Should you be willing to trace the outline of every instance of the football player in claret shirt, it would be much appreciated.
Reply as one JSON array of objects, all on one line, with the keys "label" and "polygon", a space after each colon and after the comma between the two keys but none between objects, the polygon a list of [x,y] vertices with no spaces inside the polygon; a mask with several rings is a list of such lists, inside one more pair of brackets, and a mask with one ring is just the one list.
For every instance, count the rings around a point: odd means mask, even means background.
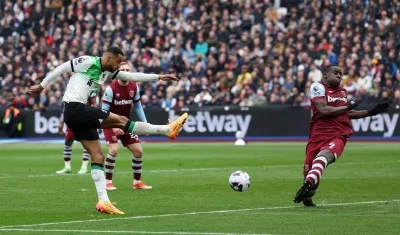
[{"label": "football player in claret shirt", "polygon": [[310,131],[308,143],[306,147],[306,153],[303,172],[304,176],[304,183],[294,196],[294,203],[302,202],[306,206],[315,206],[311,198],[316,193],[323,173],[328,165],[335,162],[341,156],[347,140],[353,133],[352,127],[350,119],[357,119],[376,115],[386,111],[389,107],[389,103],[379,103],[370,110],[362,110],[358,111],[354,110],[362,101],[348,101],[347,96],[347,91],[340,85],[342,81],[342,70],[339,66],[329,65],[324,70],[322,82],[314,82],[310,88],[310,97],[312,101],[312,117],[310,123]]},{"label": "football player in claret shirt", "polygon": [[[112,128],[108,129],[104,129],[104,136],[108,146],[108,153],[105,164],[106,190],[116,190],[117,188],[113,184],[112,180],[114,171],[115,163],[118,152],[118,140],[120,140],[123,146],[127,148],[132,154],[133,183],[132,186],[135,189],[151,189],[152,187],[145,184],[141,181],[142,167],[142,157],[143,151],[138,136],[125,131],[119,128]],[[134,108],[137,116],[141,122],[147,122],[140,100],[139,88],[136,82],[123,81],[118,79],[113,81],[105,90],[102,101],[102,110],[105,112],[111,112],[130,118],[131,109]],[[130,71],[130,67],[127,63],[123,62],[118,70],[123,71]]]}]

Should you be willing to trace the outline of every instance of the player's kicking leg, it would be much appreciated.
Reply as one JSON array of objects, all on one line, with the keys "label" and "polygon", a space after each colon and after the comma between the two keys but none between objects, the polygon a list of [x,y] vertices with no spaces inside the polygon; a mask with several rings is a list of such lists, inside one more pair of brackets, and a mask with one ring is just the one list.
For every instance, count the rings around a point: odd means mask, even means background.
[{"label": "player's kicking leg", "polygon": [[175,139],[178,135],[188,117],[188,113],[185,113],[175,120],[167,125],[153,125],[148,123],[140,122],[135,122],[130,120],[123,116],[118,115],[113,113],[109,113],[108,117],[101,122],[101,128],[104,129],[115,128],[119,128],[129,133],[139,135],[153,134],[158,135],[162,135],[166,136],[171,139]]},{"label": "player's kicking leg", "polygon": [[[316,185],[315,186],[311,188],[311,190],[307,195],[302,201],[303,205],[307,207],[309,207],[318,206],[313,202],[312,198],[316,193],[318,188],[318,184]],[[305,182],[306,176],[305,174],[304,176],[304,181],[302,182]]]},{"label": "player's kicking leg", "polygon": [[80,103],[74,102],[69,103],[65,102],[64,116],[65,122],[71,129],[74,133],[77,140],[81,141],[82,146],[87,149],[91,157],[91,174],[95,184],[99,200],[96,206],[96,210],[103,213],[114,214],[125,214],[116,208],[109,200],[106,188],[106,181],[104,173],[104,157],[98,135],[97,130],[99,128],[105,129],[110,128],[120,128],[130,133],[143,134],[158,134],[167,136],[171,139],[174,139],[182,128],[188,116],[187,112],[169,125],[153,125],[146,123],[138,123],[131,121],[125,117],[110,113],[104,113],[101,109],[90,107]]},{"label": "player's kicking leg", "polygon": [[304,169],[307,170],[307,175],[305,176],[305,180],[303,184],[297,192],[294,197],[294,202],[297,203],[301,202],[305,199],[310,198],[314,195],[317,189],[321,179],[323,173],[328,165],[336,161],[336,159],[340,156],[343,151],[346,141],[345,137],[339,137],[333,139],[322,145],[319,152],[313,160],[311,165],[311,169]]}]

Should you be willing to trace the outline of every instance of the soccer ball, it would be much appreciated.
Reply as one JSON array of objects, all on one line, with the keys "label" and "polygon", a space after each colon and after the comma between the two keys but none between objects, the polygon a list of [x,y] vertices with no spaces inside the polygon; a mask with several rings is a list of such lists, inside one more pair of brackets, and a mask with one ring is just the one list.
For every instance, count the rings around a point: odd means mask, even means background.
[{"label": "soccer ball", "polygon": [[232,173],[229,178],[229,183],[232,189],[236,191],[241,192],[245,191],[250,187],[251,179],[250,181],[250,177],[247,172],[241,171],[236,171]]}]

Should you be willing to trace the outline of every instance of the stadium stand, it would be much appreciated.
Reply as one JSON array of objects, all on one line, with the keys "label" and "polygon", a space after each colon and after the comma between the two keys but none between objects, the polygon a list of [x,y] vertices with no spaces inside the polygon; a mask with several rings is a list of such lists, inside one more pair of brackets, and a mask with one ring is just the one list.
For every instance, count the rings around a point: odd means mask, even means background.
[{"label": "stadium stand", "polygon": [[205,1],[183,0],[176,1],[160,0],[147,1],[133,0],[74,1],[48,0],[2,0],[0,4],[0,109],[4,109],[11,103],[21,109],[60,109],[62,96],[69,75],[62,76],[56,84],[46,89],[40,96],[30,97],[25,94],[30,85],[39,83],[48,71],[63,62],[84,54],[99,55],[112,44],[121,46],[134,70],[149,73],[176,73],[182,81],[169,84],[162,82],[141,85],[142,104],[147,108],[172,108],[196,105],[238,105],[242,106],[287,104],[306,106],[310,104],[308,93],[311,82],[321,80],[323,66],[336,63],[344,69],[344,85],[353,99],[362,99],[366,104],[382,99],[388,99],[400,105],[400,18],[400,0],[356,0],[352,1],[338,0],[321,0],[289,1],[292,5],[284,9],[284,1],[280,1],[282,6],[277,8],[274,1],[264,0],[213,0]]}]

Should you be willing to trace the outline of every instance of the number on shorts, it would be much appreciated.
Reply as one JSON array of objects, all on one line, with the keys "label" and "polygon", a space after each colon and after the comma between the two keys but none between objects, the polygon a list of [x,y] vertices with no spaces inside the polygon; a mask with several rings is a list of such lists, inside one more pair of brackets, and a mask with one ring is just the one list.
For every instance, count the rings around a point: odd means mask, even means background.
[{"label": "number on shorts", "polygon": [[329,145],[329,148],[332,149],[335,147],[335,143],[333,142],[332,141]]}]

